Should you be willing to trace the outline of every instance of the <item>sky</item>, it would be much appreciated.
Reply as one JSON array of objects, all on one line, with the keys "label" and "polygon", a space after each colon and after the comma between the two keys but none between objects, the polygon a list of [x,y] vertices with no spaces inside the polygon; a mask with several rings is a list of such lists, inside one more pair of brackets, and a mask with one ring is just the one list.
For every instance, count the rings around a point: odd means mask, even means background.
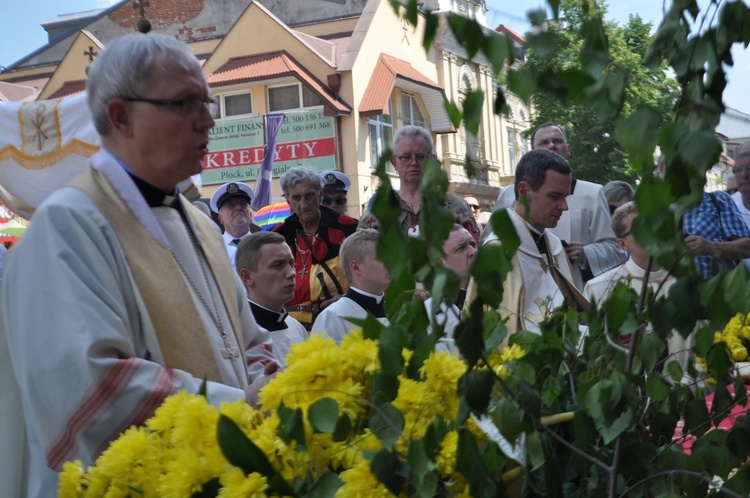
[{"label": "sky", "polygon": [[[9,66],[47,43],[47,34],[40,24],[62,14],[69,14],[107,7],[116,3],[111,0],[22,0],[13,3],[12,11],[0,16],[0,66]],[[526,13],[530,10],[545,7],[546,0],[486,0],[488,25],[493,28],[502,23],[521,33],[527,32],[529,26]],[[750,115],[750,95],[742,81],[750,81],[750,50],[737,49],[733,50],[734,64],[728,75],[729,82],[724,94],[725,105]],[[608,18],[622,24],[627,22],[629,14],[637,14],[656,28],[662,16],[664,2],[669,3],[669,0],[608,0]],[[701,0],[699,4],[705,4],[707,0]]]}]

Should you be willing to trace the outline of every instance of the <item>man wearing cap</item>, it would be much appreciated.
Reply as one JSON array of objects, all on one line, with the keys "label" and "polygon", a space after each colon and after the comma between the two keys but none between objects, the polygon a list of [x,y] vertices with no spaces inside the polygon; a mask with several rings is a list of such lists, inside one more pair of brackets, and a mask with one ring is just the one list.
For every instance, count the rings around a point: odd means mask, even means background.
[{"label": "man wearing cap", "polygon": [[342,215],[347,215],[347,193],[351,185],[350,179],[342,172],[334,170],[321,172],[321,177],[323,180],[323,194],[321,203]]},{"label": "man wearing cap", "polygon": [[223,185],[216,190],[210,200],[211,209],[217,214],[220,222],[224,228],[223,240],[231,263],[235,268],[235,256],[239,242],[249,234],[260,231],[261,227],[253,222],[250,207],[254,193],[250,187],[243,183],[230,182]]}]

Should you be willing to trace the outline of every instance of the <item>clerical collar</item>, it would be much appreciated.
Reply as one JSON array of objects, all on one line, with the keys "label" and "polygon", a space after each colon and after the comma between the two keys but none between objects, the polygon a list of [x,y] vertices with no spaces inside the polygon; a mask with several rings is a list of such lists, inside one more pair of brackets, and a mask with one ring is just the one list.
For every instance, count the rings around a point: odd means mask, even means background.
[{"label": "clerical collar", "polygon": [[287,329],[288,327],[285,320],[288,315],[285,309],[282,313],[273,311],[258,304],[249,299],[248,299],[253,315],[260,326],[269,331],[275,331]]},{"label": "clerical collar", "polygon": [[467,293],[466,289],[461,288],[460,290],[459,288],[459,293],[454,304],[455,304],[457,308],[462,309],[466,298]]},{"label": "clerical collar", "polygon": [[137,176],[126,167],[126,171],[134,182],[137,188],[150,208],[163,206],[176,207],[175,203],[178,194],[176,190],[170,195],[161,189],[150,184]]},{"label": "clerical collar", "polygon": [[384,295],[382,294],[378,296],[361,290],[354,287],[350,287],[346,294],[347,297],[377,318],[382,318],[386,317],[384,309],[383,302]]},{"label": "clerical collar", "polygon": [[126,172],[134,182],[136,187],[143,197],[149,207],[156,207],[165,206],[177,208],[177,198],[179,193],[176,187],[170,195],[161,189],[150,184],[136,175],[131,168],[126,165],[123,161],[109,150],[104,149]]}]

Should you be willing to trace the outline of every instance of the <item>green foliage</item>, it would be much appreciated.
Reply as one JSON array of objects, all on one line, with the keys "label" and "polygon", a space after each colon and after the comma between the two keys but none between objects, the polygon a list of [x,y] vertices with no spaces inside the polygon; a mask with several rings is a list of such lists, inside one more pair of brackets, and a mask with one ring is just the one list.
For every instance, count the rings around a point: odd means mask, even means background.
[{"label": "green foliage", "polygon": [[[732,64],[730,48],[750,43],[750,8],[743,2],[711,2],[701,9],[694,0],[674,1],[656,31],[636,15],[624,26],[602,20],[607,6],[588,0],[549,0],[552,11],[566,22],[550,22],[542,10],[529,13],[531,25],[542,28],[526,35],[529,58],[523,67],[513,66],[512,43],[506,37],[482,30],[475,22],[449,15],[444,22],[471,58],[481,53],[509,90],[535,106],[534,126],[550,120],[565,125],[572,148],[572,163],[577,177],[603,183],[617,178],[639,183],[635,199],[640,215],[632,227],[637,242],[677,279],[666,296],[642,295],[620,284],[608,299],[584,314],[588,333],[582,341],[577,312],[559,308],[544,321],[541,334],[522,332],[509,337],[497,310],[519,241],[505,212],[494,213],[489,224],[499,240],[482,245],[471,269],[476,299],[468,303],[454,337],[468,368],[461,382],[459,422],[485,414],[499,433],[487,442],[465,429],[460,429],[455,465],[470,485],[472,496],[506,496],[506,485],[499,476],[509,463],[523,467],[525,489],[529,495],[562,496],[703,496],[712,493],[738,497],[750,487],[748,466],[750,422],[741,419],[728,431],[714,430],[737,403],[747,403],[744,384],[730,381],[731,362],[723,345],[714,345],[714,336],[737,311],[748,312],[750,291],[744,267],[704,281],[698,277],[681,236],[680,216],[701,201],[706,173],[721,152],[714,131],[723,108],[721,97],[726,81],[723,66]],[[398,208],[382,162],[377,172],[383,183],[375,197],[373,212],[382,223],[378,252],[393,277],[387,299],[391,324],[382,331],[370,332],[379,339],[384,372],[373,377],[373,395],[382,410],[369,424],[379,430],[384,449],[372,458],[373,471],[391,491],[423,496],[441,494],[433,469],[444,427],[435,421],[424,438],[409,442],[408,455],[396,455],[392,449],[402,422],[390,404],[398,388],[395,372],[405,365],[401,347],[414,351],[406,366],[413,377],[442,331],[427,333],[424,305],[412,294],[417,280],[438,299],[455,297],[457,283],[439,263],[440,249],[453,220],[441,204],[448,181],[437,163],[426,164],[419,226],[428,227],[419,238],[408,238],[397,225]],[[694,338],[693,352],[705,360],[707,372],[682,367],[666,355],[669,334]],[[480,121],[481,92],[447,106],[453,124],[472,130]],[[426,25],[425,48],[431,48],[438,21],[431,13],[416,14],[416,0],[410,0],[400,11],[409,22]],[[501,373],[486,367],[496,350],[505,345],[520,346],[526,355],[508,362]],[[664,179],[654,175],[656,147],[667,159]],[[712,408],[706,406],[706,375],[716,378]],[[499,91],[495,101],[496,113],[505,111],[505,96]],[[680,444],[692,440],[693,455],[685,454]],[[725,483],[719,490],[708,487],[716,479]],[[674,436],[681,424],[683,437]]]}]

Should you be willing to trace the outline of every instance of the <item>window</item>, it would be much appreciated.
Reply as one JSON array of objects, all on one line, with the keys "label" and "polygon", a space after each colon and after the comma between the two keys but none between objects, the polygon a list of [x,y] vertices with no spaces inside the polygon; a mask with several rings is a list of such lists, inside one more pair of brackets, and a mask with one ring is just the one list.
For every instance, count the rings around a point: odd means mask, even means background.
[{"label": "window", "polygon": [[228,95],[223,96],[224,110],[224,117],[252,114],[252,106],[251,93],[244,93]]},{"label": "window", "polygon": [[298,83],[293,84],[268,88],[268,106],[270,112],[298,109],[318,106],[322,105],[322,100],[313,92],[308,88]]},{"label": "window", "polygon": [[[368,119],[368,129],[370,141],[371,166],[374,170],[377,166],[385,150],[392,146],[393,132],[392,116],[384,114],[373,116]],[[395,170],[389,161],[386,166],[386,171],[390,173],[395,173]]]},{"label": "window", "polygon": [[417,99],[414,95],[402,92],[401,95],[401,117],[404,125],[414,125],[424,127],[426,127],[425,119],[419,107]]},{"label": "window", "polygon": [[516,130],[510,128],[506,128],[507,134],[508,149],[509,167],[509,174],[515,174],[516,163],[518,155],[517,146],[517,138],[518,134]]},{"label": "window", "polygon": [[223,118],[239,116],[252,116],[252,97],[251,92],[241,92],[239,93],[216,95],[214,97],[217,103],[213,118]]}]

